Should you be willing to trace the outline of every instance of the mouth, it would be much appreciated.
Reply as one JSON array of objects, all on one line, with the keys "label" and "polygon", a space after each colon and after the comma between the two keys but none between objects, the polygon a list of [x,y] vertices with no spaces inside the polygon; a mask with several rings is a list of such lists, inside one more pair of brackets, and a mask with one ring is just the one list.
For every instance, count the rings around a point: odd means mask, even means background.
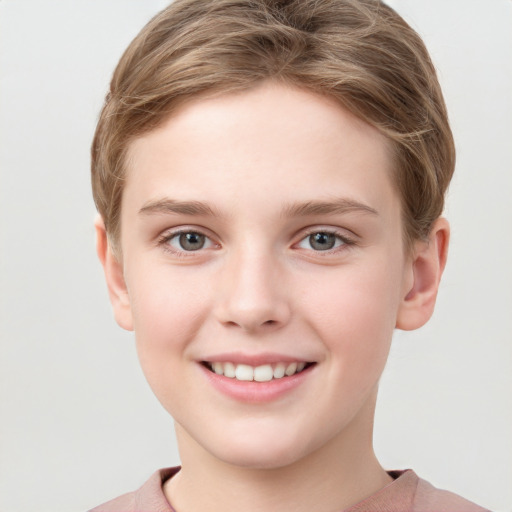
[{"label": "mouth", "polygon": [[201,364],[212,373],[236,380],[248,382],[252,381],[257,382],[267,382],[279,379],[286,379],[304,371],[316,363],[300,361],[290,362],[281,362],[256,366],[244,364],[235,364],[231,362],[215,362],[203,361]]}]

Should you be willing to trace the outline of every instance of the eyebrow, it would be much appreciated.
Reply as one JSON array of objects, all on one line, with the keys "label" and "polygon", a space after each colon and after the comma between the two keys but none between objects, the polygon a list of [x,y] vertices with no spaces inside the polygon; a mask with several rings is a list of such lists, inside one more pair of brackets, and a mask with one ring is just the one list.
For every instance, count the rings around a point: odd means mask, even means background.
[{"label": "eyebrow", "polygon": [[326,201],[310,201],[288,205],[283,211],[283,215],[286,217],[296,217],[320,215],[342,214],[354,212],[368,213],[374,215],[378,215],[378,211],[371,207],[365,204],[355,200],[346,198],[335,198],[334,200]]},{"label": "eyebrow", "polygon": [[156,200],[147,202],[138,212],[142,214],[178,214],[196,216],[221,216],[207,204],[199,201],[182,201],[166,198],[164,199]]},{"label": "eyebrow", "polygon": [[[351,212],[358,212],[378,215],[377,210],[361,202],[345,198],[337,198],[330,201],[309,201],[291,204],[285,207],[282,213],[283,217],[301,217],[319,215],[324,215],[343,214]],[[196,216],[208,216],[221,217],[220,213],[206,203],[198,201],[181,201],[168,198],[147,202],[138,212],[142,214],[176,214]]]}]

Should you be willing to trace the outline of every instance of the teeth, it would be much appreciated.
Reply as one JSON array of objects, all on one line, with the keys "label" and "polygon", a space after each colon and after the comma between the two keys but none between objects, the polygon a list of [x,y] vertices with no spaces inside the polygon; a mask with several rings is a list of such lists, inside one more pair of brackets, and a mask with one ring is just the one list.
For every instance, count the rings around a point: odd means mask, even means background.
[{"label": "teeth", "polygon": [[278,379],[284,377],[286,369],[286,366],[282,363],[278,363],[274,369],[273,376],[274,378]]},{"label": "teeth", "polygon": [[279,379],[287,376],[291,376],[304,370],[306,362],[278,363],[273,366],[269,364],[253,367],[249,365],[241,364],[236,365],[230,362],[215,362],[207,364],[214,373],[230,378],[234,378],[241,381],[247,381],[266,382],[275,379]]},{"label": "teeth", "polygon": [[264,366],[259,366],[255,368],[254,369],[254,380],[259,382],[263,382],[272,380],[273,378],[273,370],[271,366],[269,365],[262,365]]},{"label": "teeth", "polygon": [[244,381],[252,381],[254,376],[254,370],[252,366],[240,364],[236,366],[235,377],[237,380]]},{"label": "teeth", "polygon": [[224,373],[223,371],[224,376],[231,378],[235,378],[236,376],[236,369],[234,364],[227,362],[228,363],[224,363]]},{"label": "teeth", "polygon": [[223,375],[223,367],[222,363],[218,362],[214,362],[216,363],[213,363],[212,368],[215,373],[221,375]]},{"label": "teeth", "polygon": [[285,374],[288,376],[290,376],[297,372],[297,363],[291,363],[286,367]]}]

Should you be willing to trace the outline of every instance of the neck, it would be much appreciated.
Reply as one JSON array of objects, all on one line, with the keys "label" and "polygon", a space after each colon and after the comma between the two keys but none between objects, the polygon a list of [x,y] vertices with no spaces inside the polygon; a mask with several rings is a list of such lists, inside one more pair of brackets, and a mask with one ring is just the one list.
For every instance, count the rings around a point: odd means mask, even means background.
[{"label": "neck", "polygon": [[258,512],[283,509],[304,512],[314,510],[318,512],[330,512],[347,508],[370,496],[389,483],[391,479],[376,460],[372,444],[372,424],[374,404],[353,420],[342,432],[316,451],[289,465],[275,468],[259,468],[241,467],[221,461],[204,450],[177,424],[176,427],[182,462],[182,470],[165,484],[164,492],[175,509],[184,512],[199,510],[206,512],[239,512]]}]

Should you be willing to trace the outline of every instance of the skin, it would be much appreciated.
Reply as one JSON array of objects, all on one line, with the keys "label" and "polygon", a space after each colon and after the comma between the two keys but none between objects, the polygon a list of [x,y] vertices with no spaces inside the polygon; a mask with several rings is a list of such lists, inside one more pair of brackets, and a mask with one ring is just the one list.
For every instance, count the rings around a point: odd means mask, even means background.
[{"label": "skin", "polygon": [[[375,459],[372,444],[373,420],[378,383],[387,358],[394,328],[415,329],[431,317],[447,251],[449,227],[443,218],[435,223],[428,241],[416,242],[411,253],[404,251],[400,202],[390,177],[392,163],[387,140],[374,129],[325,97],[274,83],[266,83],[246,92],[196,100],[183,106],[161,127],[133,142],[129,149],[128,170],[121,211],[121,257],[111,251],[101,220],[97,221],[98,253],[103,264],[116,319],[123,328],[135,331],[138,353],[144,373],[156,396],[175,420],[183,470],[165,485],[166,496],[180,512],[199,510],[273,510],[286,504],[286,510],[327,512],[349,507],[387,485],[391,479]],[[260,402],[230,398],[209,383],[202,362],[221,354],[249,357],[271,354],[314,363],[300,384],[276,399]],[[205,235],[203,248],[192,251],[183,249],[176,231]],[[321,250],[312,245],[311,233],[332,233],[333,249]]]}]

